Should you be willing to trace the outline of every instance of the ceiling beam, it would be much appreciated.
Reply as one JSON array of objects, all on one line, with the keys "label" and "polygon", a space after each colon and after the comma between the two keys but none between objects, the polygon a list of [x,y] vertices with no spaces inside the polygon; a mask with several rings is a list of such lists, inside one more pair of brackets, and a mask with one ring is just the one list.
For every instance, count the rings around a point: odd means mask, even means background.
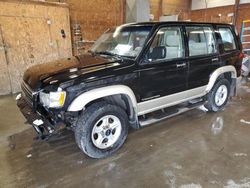
[{"label": "ceiling beam", "polygon": [[240,0],[235,0],[234,12],[233,23],[236,27],[238,14]]}]

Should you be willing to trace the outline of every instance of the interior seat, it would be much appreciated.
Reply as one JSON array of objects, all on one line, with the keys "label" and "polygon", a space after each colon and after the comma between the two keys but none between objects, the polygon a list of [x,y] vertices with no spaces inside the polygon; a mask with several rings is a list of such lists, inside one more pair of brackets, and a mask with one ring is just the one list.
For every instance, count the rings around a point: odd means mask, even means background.
[{"label": "interior seat", "polygon": [[180,38],[179,35],[168,35],[165,42],[167,54],[166,55],[166,59],[177,58],[181,56],[180,42]]},{"label": "interior seat", "polygon": [[189,50],[190,56],[200,55],[207,54],[207,46],[206,42],[196,42],[192,40],[190,40],[189,43]]}]

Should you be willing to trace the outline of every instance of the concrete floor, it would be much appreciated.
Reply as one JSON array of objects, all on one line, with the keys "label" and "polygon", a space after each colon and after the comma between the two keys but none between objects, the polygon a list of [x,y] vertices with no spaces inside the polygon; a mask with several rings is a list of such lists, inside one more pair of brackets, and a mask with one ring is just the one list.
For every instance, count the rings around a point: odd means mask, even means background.
[{"label": "concrete floor", "polygon": [[250,84],[248,83],[239,88],[238,96],[234,98],[229,103],[224,111],[217,113],[207,113],[201,110],[197,109],[137,131],[130,131],[126,144],[115,154],[107,159],[96,160],[86,157],[77,147],[72,133],[66,131],[59,139],[48,142],[40,142],[32,140],[35,134],[32,128],[24,123],[24,119],[15,105],[14,96],[0,97],[0,187],[106,187],[172,187],[191,188],[210,187],[243,188],[250,187]]}]

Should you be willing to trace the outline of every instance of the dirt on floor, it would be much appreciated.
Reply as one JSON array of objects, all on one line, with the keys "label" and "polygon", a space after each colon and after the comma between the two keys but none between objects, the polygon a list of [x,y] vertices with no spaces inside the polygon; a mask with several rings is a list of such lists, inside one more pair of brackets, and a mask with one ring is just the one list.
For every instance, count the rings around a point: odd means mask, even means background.
[{"label": "dirt on floor", "polygon": [[35,132],[25,121],[15,104],[14,96],[0,97],[0,187],[109,187],[130,187],[150,187],[211,188],[219,187],[234,188],[250,188],[250,84],[247,83],[238,87],[238,96],[232,98],[224,110],[217,113],[207,113],[203,108],[193,110],[145,128],[136,131],[130,130],[128,137],[123,147],[115,154],[107,158],[97,160],[89,158],[82,153],[75,143],[73,133],[69,131],[63,132],[60,136],[48,142],[34,140]]}]

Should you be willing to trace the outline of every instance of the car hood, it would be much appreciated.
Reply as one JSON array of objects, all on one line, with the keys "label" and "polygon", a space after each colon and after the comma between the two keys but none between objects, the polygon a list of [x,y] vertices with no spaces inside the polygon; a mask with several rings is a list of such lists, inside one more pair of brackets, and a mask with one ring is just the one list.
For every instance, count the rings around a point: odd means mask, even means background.
[{"label": "car hood", "polygon": [[116,58],[110,57],[95,56],[88,54],[84,54],[86,55],[77,56],[69,58],[62,59],[54,61],[33,66],[27,69],[24,74],[23,79],[33,90],[37,90],[43,85],[48,85],[59,84],[66,81],[81,77],[87,73],[94,72],[100,70],[106,69],[110,67],[119,66],[122,60]]}]

